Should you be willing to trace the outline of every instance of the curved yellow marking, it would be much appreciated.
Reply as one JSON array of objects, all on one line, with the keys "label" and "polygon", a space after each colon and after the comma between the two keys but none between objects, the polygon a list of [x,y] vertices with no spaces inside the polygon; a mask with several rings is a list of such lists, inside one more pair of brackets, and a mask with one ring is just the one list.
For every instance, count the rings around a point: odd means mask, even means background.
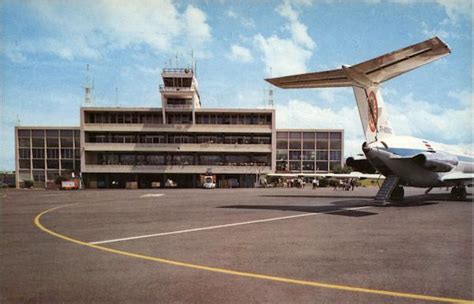
[{"label": "curved yellow marking", "polygon": [[125,256],[146,260],[183,267],[238,276],[286,283],[300,285],[348,291],[379,295],[433,301],[437,302],[460,303],[474,303],[473,301],[450,298],[439,297],[381,290],[362,288],[340,285],[330,284],[318,282],[293,279],[254,273],[244,272],[220,268],[206,266],[176,261],[155,257],[143,255],[125,251],[110,248],[85,242],[80,240],[74,239],[51,230],[42,225],[40,221],[41,217],[45,214],[58,209],[66,207],[71,205],[62,205],[64,206],[55,207],[42,212],[37,215],[34,220],[35,225],[44,232],[59,238],[73,243],[108,252]]}]

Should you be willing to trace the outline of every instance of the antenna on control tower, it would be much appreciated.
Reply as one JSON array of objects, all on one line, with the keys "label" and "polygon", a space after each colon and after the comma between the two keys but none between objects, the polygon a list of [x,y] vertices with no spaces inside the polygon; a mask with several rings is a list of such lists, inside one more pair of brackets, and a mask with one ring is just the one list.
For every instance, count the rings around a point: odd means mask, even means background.
[{"label": "antenna on control tower", "polygon": [[[273,90],[270,84],[269,83],[268,92],[268,106],[271,108],[275,107],[274,106],[273,94]],[[269,67],[269,78],[273,77],[272,76],[272,67]]]},{"label": "antenna on control tower", "polygon": [[86,69],[86,82],[84,88],[85,95],[84,98],[84,102],[86,106],[88,106],[92,104],[92,91],[94,86],[93,85],[93,79],[91,83],[91,79],[89,67],[89,64],[87,64]]}]

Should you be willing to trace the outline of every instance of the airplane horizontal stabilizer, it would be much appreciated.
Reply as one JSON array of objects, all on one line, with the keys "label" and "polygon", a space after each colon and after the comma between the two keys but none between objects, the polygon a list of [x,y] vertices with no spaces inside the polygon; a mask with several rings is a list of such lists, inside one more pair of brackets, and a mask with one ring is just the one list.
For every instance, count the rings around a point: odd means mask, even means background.
[{"label": "airplane horizontal stabilizer", "polygon": [[438,36],[425,41],[400,49],[352,66],[339,69],[274,78],[266,79],[270,83],[281,88],[316,88],[357,86],[368,87],[376,85],[407,72],[449,54],[451,50]]}]

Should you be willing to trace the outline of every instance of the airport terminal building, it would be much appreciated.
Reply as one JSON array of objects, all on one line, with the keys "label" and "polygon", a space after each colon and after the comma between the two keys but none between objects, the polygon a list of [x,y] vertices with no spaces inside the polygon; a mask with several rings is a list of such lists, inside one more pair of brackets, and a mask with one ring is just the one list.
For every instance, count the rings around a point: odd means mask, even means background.
[{"label": "airport terminal building", "polygon": [[[342,165],[343,145],[343,130],[277,130],[275,124],[275,109],[214,109],[202,108],[196,79],[192,69],[164,69],[162,73],[163,83],[160,87],[162,108],[81,107],[80,127],[61,128],[57,127],[16,127],[16,167],[17,187],[21,187],[27,179],[35,182],[35,186],[50,187],[58,177],[73,173],[82,176],[83,185],[87,188],[140,188],[163,187],[168,180],[172,180],[177,187],[201,187],[202,175],[215,175],[218,187],[254,187],[267,173],[327,172],[337,165]],[[68,144],[72,138],[72,147]]]}]

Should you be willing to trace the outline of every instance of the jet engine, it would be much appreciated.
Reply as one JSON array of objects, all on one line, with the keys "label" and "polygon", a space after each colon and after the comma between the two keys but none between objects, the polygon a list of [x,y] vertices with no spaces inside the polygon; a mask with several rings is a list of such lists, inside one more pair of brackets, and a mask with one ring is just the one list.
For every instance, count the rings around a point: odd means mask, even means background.
[{"label": "jet engine", "polygon": [[458,160],[456,156],[449,154],[445,153],[433,152],[424,152],[413,157],[414,161],[421,166],[431,171],[436,172],[448,172],[452,170],[458,164]]}]

